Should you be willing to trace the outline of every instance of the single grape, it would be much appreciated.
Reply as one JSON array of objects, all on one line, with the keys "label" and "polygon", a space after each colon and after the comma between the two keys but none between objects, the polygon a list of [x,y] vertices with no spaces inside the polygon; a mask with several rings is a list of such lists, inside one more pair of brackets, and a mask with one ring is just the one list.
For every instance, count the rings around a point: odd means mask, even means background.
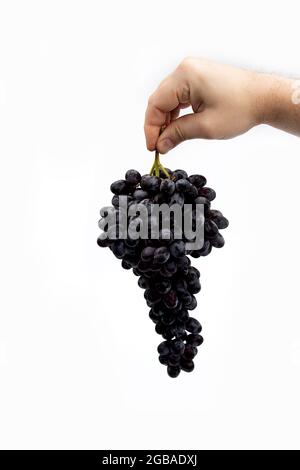
[{"label": "single grape", "polygon": [[175,181],[175,182],[179,180],[180,179],[184,179],[188,178],[188,177],[187,173],[184,170],[178,169],[173,172],[172,177],[173,181]]},{"label": "single grape", "polygon": [[178,366],[168,366],[167,371],[168,375],[173,378],[176,378],[180,373],[180,367]]},{"label": "single grape", "polygon": [[150,246],[148,246],[144,248],[141,253],[141,259],[146,262],[152,260],[155,252],[155,248]]},{"label": "single grape", "polygon": [[124,195],[128,194],[129,187],[127,182],[124,180],[118,180],[114,182],[113,182],[110,187],[112,193],[113,193],[117,195]]},{"label": "single grape", "polygon": [[173,354],[177,354],[181,355],[184,353],[185,349],[185,345],[183,341],[179,339],[175,339],[170,343],[170,347]]},{"label": "single grape", "polygon": [[191,345],[192,344],[186,344],[185,347],[183,354],[183,358],[187,360],[190,360],[194,358],[197,354],[197,352],[198,352],[196,347]]},{"label": "single grape", "polygon": [[128,270],[129,270],[133,267],[132,266],[129,262],[124,259],[123,259],[121,264],[123,268],[123,269]]},{"label": "single grape", "polygon": [[178,367],[180,363],[180,357],[179,355],[175,355],[171,354],[168,359],[168,365],[172,367]]},{"label": "single grape", "polygon": [[188,372],[192,372],[194,369],[194,363],[191,359],[190,361],[188,360],[182,359],[180,363],[180,366],[183,371]]},{"label": "single grape", "polygon": [[189,334],[186,339],[186,341],[187,343],[192,345],[193,346],[200,346],[203,342],[203,337],[201,335],[197,334]]},{"label": "single grape", "polygon": [[200,188],[206,185],[207,182],[205,177],[201,175],[196,175],[198,174],[189,176],[188,180],[195,186],[198,188]]},{"label": "single grape", "polygon": [[142,177],[141,182],[141,188],[146,191],[153,193],[154,193],[158,192],[160,187],[161,181],[159,177],[155,176],[146,175]]},{"label": "single grape", "polygon": [[138,203],[145,199],[147,199],[149,195],[150,194],[142,189],[136,189],[133,194],[133,196],[134,200]]},{"label": "single grape", "polygon": [[172,180],[168,179],[164,179],[161,183],[160,188],[161,193],[171,196],[175,191],[175,184]]},{"label": "single grape", "polygon": [[222,248],[224,246],[225,242],[224,238],[223,237],[219,232],[215,237],[211,239],[211,245],[216,248]]},{"label": "single grape", "polygon": [[149,280],[144,276],[140,276],[139,280],[138,278],[138,283],[139,287],[141,287],[143,289],[148,289],[150,286]]},{"label": "single grape", "polygon": [[168,357],[166,356],[160,355],[159,358],[160,363],[167,366],[168,364]]},{"label": "single grape", "polygon": [[216,192],[211,188],[207,187],[203,187],[198,190],[199,197],[200,196],[204,197],[210,201],[210,202],[214,200],[216,196]]},{"label": "single grape", "polygon": [[139,184],[141,180],[141,174],[137,171],[133,169],[131,169],[126,172],[125,178],[128,184],[132,186],[135,186]]},{"label": "single grape", "polygon": [[170,256],[170,252],[167,247],[163,246],[155,249],[153,257],[154,259],[154,263],[161,264],[166,263],[168,260]]},{"label": "single grape", "polygon": [[170,352],[170,344],[166,341],[164,341],[158,345],[157,350],[160,355],[168,355]]},{"label": "single grape", "polygon": [[185,243],[181,240],[175,240],[170,246],[170,251],[171,255],[175,258],[180,258],[180,257],[185,255],[186,248],[185,247]]},{"label": "single grape", "polygon": [[191,190],[192,185],[191,184],[187,179],[178,179],[175,184],[176,190],[177,191],[181,193],[186,193]]},{"label": "single grape", "polygon": [[187,322],[186,325],[186,330],[190,332],[191,333],[196,334],[200,333],[202,329],[201,325],[197,319],[190,317]]}]

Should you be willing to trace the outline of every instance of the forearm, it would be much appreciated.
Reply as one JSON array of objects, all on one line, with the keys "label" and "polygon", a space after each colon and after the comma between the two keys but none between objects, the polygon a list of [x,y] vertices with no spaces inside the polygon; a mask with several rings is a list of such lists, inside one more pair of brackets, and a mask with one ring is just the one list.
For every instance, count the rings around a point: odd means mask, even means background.
[{"label": "forearm", "polygon": [[300,81],[293,80],[265,74],[261,74],[259,81],[256,103],[258,124],[267,124],[287,132],[300,136]]}]

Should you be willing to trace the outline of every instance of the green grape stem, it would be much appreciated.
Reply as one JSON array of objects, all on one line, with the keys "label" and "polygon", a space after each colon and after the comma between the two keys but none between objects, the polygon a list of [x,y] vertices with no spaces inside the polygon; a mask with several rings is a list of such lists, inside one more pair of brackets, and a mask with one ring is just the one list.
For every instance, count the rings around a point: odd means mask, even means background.
[{"label": "green grape stem", "polygon": [[165,174],[167,178],[170,178],[170,175],[161,163],[159,153],[156,149],[155,153],[155,157],[154,162],[150,171],[150,175],[154,175],[158,177],[159,177],[160,171],[160,170]]}]

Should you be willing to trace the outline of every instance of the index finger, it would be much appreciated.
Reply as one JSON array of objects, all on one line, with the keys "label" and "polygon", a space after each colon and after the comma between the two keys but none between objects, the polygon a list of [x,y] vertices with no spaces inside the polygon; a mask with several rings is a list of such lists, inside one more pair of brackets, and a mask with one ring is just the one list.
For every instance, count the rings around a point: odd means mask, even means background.
[{"label": "index finger", "polygon": [[161,127],[166,123],[168,114],[180,104],[176,90],[176,85],[174,79],[170,77],[170,78],[162,83],[149,99],[145,115],[145,120],[144,129],[147,147],[149,151],[155,150]]}]

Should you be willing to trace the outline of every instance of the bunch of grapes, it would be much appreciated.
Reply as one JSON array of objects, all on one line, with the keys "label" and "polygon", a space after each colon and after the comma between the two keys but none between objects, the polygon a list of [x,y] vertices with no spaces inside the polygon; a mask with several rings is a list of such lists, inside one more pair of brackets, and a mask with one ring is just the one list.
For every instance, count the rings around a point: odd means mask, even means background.
[{"label": "bunch of grapes", "polygon": [[[103,231],[96,241],[100,247],[108,247],[118,259],[122,260],[122,267],[127,270],[131,269],[138,278],[138,284],[144,291],[144,297],[150,309],[149,317],[155,323],[155,331],[165,339],[158,345],[159,362],[167,367],[168,376],[176,378],[182,371],[191,372],[194,368],[194,359],[203,340],[201,333],[202,328],[198,320],[190,316],[188,312],[195,309],[197,305],[195,295],[201,291],[199,270],[191,265],[190,256],[196,258],[208,255],[213,248],[222,248],[225,240],[219,231],[228,227],[228,221],[220,211],[211,209],[211,203],[216,197],[215,191],[207,186],[205,177],[201,175],[189,175],[183,170],[173,171],[160,167],[156,175],[150,174],[142,176],[137,170],[128,170],[124,179],[116,181],[110,185],[113,195],[112,206],[101,209],[100,213],[102,217],[99,221],[99,228]],[[154,217],[152,209],[155,204],[179,205],[182,209],[182,217],[185,217],[183,210],[184,204],[189,204],[192,209],[191,218],[194,227],[198,223],[197,218],[202,217],[203,233],[203,243],[200,249],[188,249],[188,240],[183,233],[180,239],[175,238],[175,221],[171,220],[169,229],[164,228],[162,220]],[[147,210],[148,222],[147,237],[137,238],[131,235],[129,229],[124,233],[121,222],[126,217],[127,227],[132,223],[141,231],[143,222],[138,214],[129,215],[129,208],[141,203]],[[127,209],[125,215],[120,203],[121,196],[127,196]],[[151,228],[154,224],[158,230],[158,238],[151,238]],[[195,209],[197,204],[202,206],[201,217]]]}]

